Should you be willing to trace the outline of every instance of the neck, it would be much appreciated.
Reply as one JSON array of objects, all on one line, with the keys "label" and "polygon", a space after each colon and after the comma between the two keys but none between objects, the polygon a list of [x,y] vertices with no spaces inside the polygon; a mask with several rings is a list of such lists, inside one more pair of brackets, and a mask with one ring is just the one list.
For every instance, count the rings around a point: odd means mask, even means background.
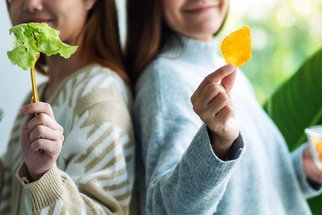
[{"label": "neck", "polygon": [[190,38],[201,41],[202,42],[206,42],[207,43],[212,41],[213,37],[213,35],[200,35],[196,36],[193,36]]},{"label": "neck", "polygon": [[51,96],[54,92],[60,83],[68,76],[79,70],[81,68],[87,65],[92,62],[89,56],[85,56],[81,55],[79,51],[76,51],[69,59],[65,59],[58,55],[53,56],[46,58],[46,64],[47,66],[49,79],[47,88],[45,93],[44,96],[45,101],[47,101]]}]

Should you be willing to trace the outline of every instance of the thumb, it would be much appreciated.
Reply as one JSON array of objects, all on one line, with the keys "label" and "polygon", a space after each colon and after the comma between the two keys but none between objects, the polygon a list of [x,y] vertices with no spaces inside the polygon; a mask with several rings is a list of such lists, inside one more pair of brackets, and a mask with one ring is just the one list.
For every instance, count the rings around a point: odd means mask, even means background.
[{"label": "thumb", "polygon": [[228,75],[223,78],[222,77],[221,84],[225,89],[227,94],[230,95],[232,89],[234,85],[237,73],[236,67],[235,69],[232,73]]}]

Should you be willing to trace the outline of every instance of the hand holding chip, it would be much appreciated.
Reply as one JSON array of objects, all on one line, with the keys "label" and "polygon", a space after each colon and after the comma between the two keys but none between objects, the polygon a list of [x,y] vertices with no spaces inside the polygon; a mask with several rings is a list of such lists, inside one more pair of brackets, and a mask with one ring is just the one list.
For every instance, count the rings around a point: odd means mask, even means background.
[{"label": "hand holding chip", "polygon": [[201,119],[208,127],[212,146],[215,153],[219,158],[224,159],[228,150],[232,144],[237,138],[239,134],[239,129],[236,122],[233,109],[230,98],[230,93],[233,86],[236,74],[236,68],[232,65],[227,65],[220,68],[206,77],[197,89],[191,98],[191,103],[192,101],[194,111],[198,114]]},{"label": "hand holding chip", "polygon": [[219,158],[224,159],[230,147],[237,138],[239,134],[239,129],[236,121],[234,117],[234,110],[230,98],[230,94],[233,87],[236,75],[236,67],[242,66],[245,63],[251,58],[251,41],[249,28],[245,26],[226,37],[222,43],[222,51],[225,59],[228,65],[224,66],[207,76],[199,86],[191,98],[191,103],[192,101],[194,111],[198,114],[202,121],[207,125],[212,146],[215,153]]}]

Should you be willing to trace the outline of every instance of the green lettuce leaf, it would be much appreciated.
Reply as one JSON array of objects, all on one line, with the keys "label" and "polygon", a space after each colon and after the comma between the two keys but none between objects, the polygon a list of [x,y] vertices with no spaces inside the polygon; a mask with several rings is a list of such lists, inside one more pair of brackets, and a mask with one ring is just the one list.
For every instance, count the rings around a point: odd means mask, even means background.
[{"label": "green lettuce leaf", "polygon": [[59,39],[59,31],[52,28],[46,23],[23,23],[25,24],[16,25],[10,29],[10,34],[13,33],[16,39],[14,44],[14,48],[12,51],[8,51],[7,54],[12,64],[17,65],[25,70],[33,68],[41,52],[49,56],[57,54],[65,58],[69,58],[76,50],[78,46],[71,46],[64,43]]}]

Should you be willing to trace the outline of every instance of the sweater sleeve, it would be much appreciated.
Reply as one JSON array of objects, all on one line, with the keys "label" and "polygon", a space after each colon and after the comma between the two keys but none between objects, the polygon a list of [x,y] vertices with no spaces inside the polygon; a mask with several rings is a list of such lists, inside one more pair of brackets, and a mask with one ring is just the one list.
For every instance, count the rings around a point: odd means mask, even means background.
[{"label": "sweater sleeve", "polygon": [[322,193],[322,189],[321,186],[316,186],[309,182],[309,181],[306,177],[303,170],[303,154],[305,146],[305,144],[301,146],[292,153],[292,158],[293,164],[296,174],[301,189],[306,198],[310,198],[318,195]]},{"label": "sweater sleeve", "polygon": [[[135,102],[135,125],[138,130],[138,140],[141,145],[141,150],[145,171],[145,201],[143,205],[146,214],[211,214],[215,212],[219,202],[223,196],[227,185],[235,167],[240,159],[243,146],[236,151],[238,151],[232,159],[228,161],[222,161],[214,154],[210,144],[206,125],[201,126],[199,119],[192,111],[192,107],[190,107],[190,92],[185,92],[185,83],[180,83],[180,79],[166,72],[165,66],[160,76],[152,71],[147,71],[138,83],[137,96]],[[165,81],[161,79],[163,74],[168,77]],[[237,141],[242,142],[241,138]],[[236,145],[244,145],[240,143]]]},{"label": "sweater sleeve", "polygon": [[15,119],[14,125],[12,129],[9,142],[7,145],[7,149],[4,155],[0,159],[0,214],[9,214],[12,209],[12,201],[11,203],[13,193],[12,190],[12,185],[14,174],[12,170],[12,166],[15,165],[13,161],[18,160],[21,158],[16,156],[20,153],[17,153],[20,148],[19,139],[20,141],[20,131],[25,119],[20,113]]},{"label": "sweater sleeve", "polygon": [[[97,104],[91,107],[78,117],[76,115],[71,129],[65,136],[62,151],[56,165],[51,168],[37,181],[29,183],[27,179],[27,170],[24,162],[18,169],[17,174],[31,202],[28,206],[30,210],[37,214],[128,214],[128,210],[133,183],[133,140],[132,127],[129,113],[125,105],[112,100]],[[65,166],[58,167],[63,159]]]},{"label": "sweater sleeve", "polygon": [[9,169],[5,167],[5,166],[1,159],[0,160],[0,201],[0,214],[8,214],[10,210],[10,189],[11,175]]}]

